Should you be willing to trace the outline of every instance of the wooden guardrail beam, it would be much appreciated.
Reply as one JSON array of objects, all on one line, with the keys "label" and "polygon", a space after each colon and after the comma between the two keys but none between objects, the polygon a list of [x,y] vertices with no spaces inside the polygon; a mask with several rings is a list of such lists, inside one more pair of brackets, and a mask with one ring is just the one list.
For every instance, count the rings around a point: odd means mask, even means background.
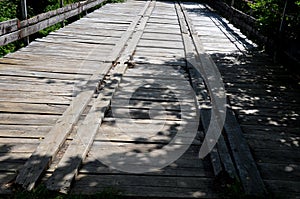
[{"label": "wooden guardrail beam", "polygon": [[29,19],[23,20],[14,19],[0,23],[0,46],[2,46],[18,40],[33,34],[39,31],[48,27],[56,24],[65,20],[69,18],[80,14],[85,11],[98,5],[102,3],[107,0],[87,0],[68,5],[59,9],[40,14]]}]

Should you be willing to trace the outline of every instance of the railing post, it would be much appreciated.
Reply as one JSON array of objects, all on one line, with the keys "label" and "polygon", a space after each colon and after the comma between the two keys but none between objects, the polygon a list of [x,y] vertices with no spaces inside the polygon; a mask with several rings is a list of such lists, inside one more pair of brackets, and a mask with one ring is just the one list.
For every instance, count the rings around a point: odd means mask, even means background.
[{"label": "railing post", "polygon": [[[22,20],[27,20],[28,16],[27,11],[27,5],[26,0],[21,0],[21,4],[22,16]],[[28,36],[24,38],[24,41],[27,46],[29,43],[29,36]]]},{"label": "railing post", "polygon": [[274,55],[275,53],[274,57],[275,61],[276,61],[281,58],[283,58],[280,56],[284,53],[281,53],[284,51],[285,45],[284,28],[285,18],[286,14],[286,10],[288,2],[288,0],[286,0],[285,3],[283,10],[283,11],[280,24],[279,29],[279,33],[277,37],[278,40],[277,45],[277,50],[276,48]]},{"label": "railing post", "polygon": [[[60,8],[63,8],[64,6],[64,0],[60,0]],[[62,27],[66,26],[65,25],[64,21],[62,21],[61,24]]]},{"label": "railing post", "polygon": [[285,22],[286,9],[288,1],[289,0],[286,0],[282,15],[281,21],[279,29],[279,32],[282,32],[283,28],[284,20]]}]

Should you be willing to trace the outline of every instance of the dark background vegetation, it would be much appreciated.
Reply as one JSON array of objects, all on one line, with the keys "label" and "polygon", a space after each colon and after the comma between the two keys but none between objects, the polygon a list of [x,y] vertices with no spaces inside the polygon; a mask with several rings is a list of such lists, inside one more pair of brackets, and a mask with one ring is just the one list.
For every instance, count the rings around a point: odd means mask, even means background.
[{"label": "dark background vegetation", "polygon": [[[292,39],[296,39],[299,35],[300,29],[299,24],[300,26],[300,0],[288,0],[285,12],[285,16],[283,17],[284,8],[285,6],[286,0],[234,0],[233,8],[234,7],[248,14],[259,20],[260,30],[267,36],[273,36],[279,33],[280,25],[283,20],[282,28],[282,32],[287,36]],[[230,6],[233,0],[223,0]]]}]

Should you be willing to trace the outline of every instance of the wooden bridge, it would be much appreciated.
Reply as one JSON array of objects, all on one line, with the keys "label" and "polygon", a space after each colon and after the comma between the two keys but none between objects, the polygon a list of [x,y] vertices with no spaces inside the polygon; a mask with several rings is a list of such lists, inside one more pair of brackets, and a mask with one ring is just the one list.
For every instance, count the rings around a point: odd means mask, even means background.
[{"label": "wooden bridge", "polygon": [[[135,197],[196,198],[216,198],[247,194],[261,196],[292,198],[300,198],[299,103],[299,79],[280,65],[274,64],[268,56],[256,50],[256,46],[226,20],[217,14],[207,4],[167,1],[129,1],[123,3],[106,5],[99,9],[47,36],[32,42],[27,46],[0,59],[0,190],[0,194],[12,194],[19,188],[30,190],[42,184],[48,189],[65,193],[94,194],[110,188],[120,191],[123,196]],[[219,107],[218,111],[226,111],[222,133],[213,139],[219,140],[213,150],[203,159],[199,158],[199,151],[213,127],[216,131],[212,109],[222,97],[227,100],[224,110]],[[27,31],[14,29],[9,32],[2,31],[0,38],[1,43],[17,39],[16,35],[27,34],[31,29],[24,25]],[[63,9],[70,14],[73,8]],[[223,84],[226,90],[226,97],[222,90]]]}]

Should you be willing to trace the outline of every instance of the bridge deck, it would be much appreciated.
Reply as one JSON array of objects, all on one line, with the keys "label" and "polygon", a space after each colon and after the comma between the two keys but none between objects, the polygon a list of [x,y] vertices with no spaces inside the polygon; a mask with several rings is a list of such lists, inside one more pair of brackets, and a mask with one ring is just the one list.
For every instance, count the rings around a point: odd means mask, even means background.
[{"label": "bridge deck", "polygon": [[[195,86],[193,82],[196,78],[200,87],[199,77],[193,75],[189,61],[193,59],[189,53],[197,54],[199,46],[204,49],[203,54],[210,56],[221,73],[225,86],[229,104],[236,114],[239,122],[233,126],[242,127],[243,135],[250,147],[251,153],[241,153],[250,158],[243,159],[247,168],[258,169],[258,175],[250,170],[245,177],[230,139],[231,135],[227,128],[223,131],[224,146],[229,154],[222,154],[222,145],[218,144],[217,155],[221,162],[220,167],[225,170],[231,161],[246,193],[260,192],[260,188],[253,190],[252,184],[260,182],[247,178],[251,175],[261,177],[268,192],[275,195],[295,198],[300,196],[299,167],[299,84],[296,78],[281,66],[273,64],[267,56],[256,51],[255,45],[227,21],[213,12],[205,4],[150,1],[130,1],[120,4],[108,4],[77,21],[43,38],[33,42],[28,46],[0,59],[0,162],[0,193],[11,193],[15,183],[29,189],[43,182],[49,190],[87,194],[96,193],[108,188],[120,190],[123,195],[142,197],[207,198],[220,198],[219,181],[220,173],[216,173],[216,165],[212,155],[204,159],[197,157],[205,135],[206,127],[198,124],[194,95]],[[196,92],[197,102],[202,106],[208,101]],[[193,37],[195,32],[202,43],[197,43]],[[202,92],[207,93],[205,85]],[[228,161],[224,161],[224,157],[229,157]]]}]

